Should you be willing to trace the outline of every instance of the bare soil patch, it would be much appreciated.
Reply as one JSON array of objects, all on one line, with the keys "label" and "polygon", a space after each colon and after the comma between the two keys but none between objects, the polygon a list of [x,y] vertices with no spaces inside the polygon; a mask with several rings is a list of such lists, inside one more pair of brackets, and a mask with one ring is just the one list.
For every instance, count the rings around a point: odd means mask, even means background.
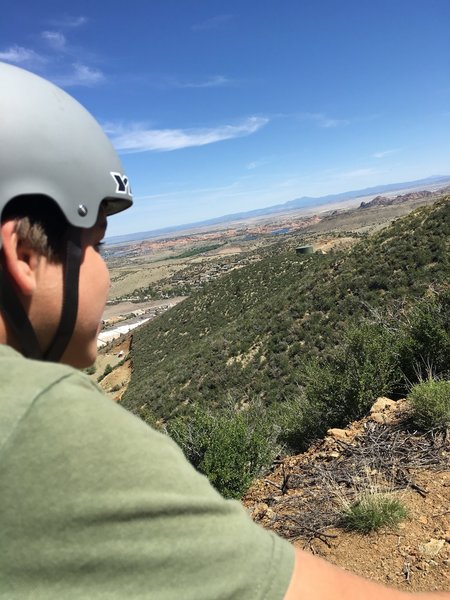
[{"label": "bare soil patch", "polygon": [[[109,397],[116,401],[120,401],[129,383],[131,376],[131,359],[126,359],[130,352],[132,337],[131,335],[126,335],[108,344],[107,348],[98,354],[95,365],[96,369],[95,373],[90,376],[99,386],[105,393]],[[114,369],[98,383],[98,377],[102,375],[108,364]]]},{"label": "bare soil patch", "polygon": [[133,302],[127,301],[119,302],[116,304],[111,304],[106,306],[103,314],[103,319],[105,320],[120,316],[124,316],[143,309],[145,310],[165,305],[169,302],[174,305],[178,303],[184,299],[184,297],[172,297],[174,298],[157,300],[150,300],[143,302]]},{"label": "bare soil patch", "polygon": [[124,362],[124,364],[117,367],[100,382],[100,385],[107,395],[111,397],[114,401],[119,402],[126,390],[131,377],[131,360],[129,359]]},{"label": "bare soil patch", "polygon": [[119,268],[111,268],[111,287],[109,297],[112,299],[120,297],[130,293],[134,290],[139,288],[143,288],[170,276],[185,266],[183,265],[168,265],[167,263],[155,265],[149,262],[148,264],[126,266]]}]

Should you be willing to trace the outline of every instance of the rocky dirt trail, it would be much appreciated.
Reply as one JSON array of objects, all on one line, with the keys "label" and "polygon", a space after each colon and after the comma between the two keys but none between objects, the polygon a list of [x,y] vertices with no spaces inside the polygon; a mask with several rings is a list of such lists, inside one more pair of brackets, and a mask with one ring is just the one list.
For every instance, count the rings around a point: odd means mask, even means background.
[{"label": "rocky dirt trail", "polygon": [[[450,591],[450,460],[449,431],[421,434],[411,428],[408,416],[408,406],[406,400],[395,402],[381,397],[375,404],[369,417],[354,423],[346,429],[329,430],[327,437],[304,454],[284,459],[264,478],[255,483],[243,500],[254,520],[284,537],[343,568],[371,579],[409,591],[441,590]],[[395,528],[386,528],[367,534],[348,532],[338,526],[343,507],[368,491],[393,493],[407,509],[408,517]]]}]

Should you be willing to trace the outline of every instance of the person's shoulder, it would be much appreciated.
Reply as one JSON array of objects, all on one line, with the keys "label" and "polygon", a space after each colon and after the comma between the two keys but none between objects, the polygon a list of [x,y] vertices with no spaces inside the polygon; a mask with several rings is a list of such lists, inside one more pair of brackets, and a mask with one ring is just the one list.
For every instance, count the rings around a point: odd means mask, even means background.
[{"label": "person's shoulder", "polygon": [[83,373],[69,366],[56,363],[33,360],[25,358],[17,352],[7,346],[0,346],[0,383],[1,395],[5,396],[12,392],[14,395],[19,394],[22,396],[29,395],[41,394],[54,385],[65,380],[70,379],[71,383],[85,387],[96,388],[95,384]]},{"label": "person's shoulder", "polygon": [[78,396],[95,394],[102,398],[102,394],[94,382],[81,372],[71,367],[54,363],[49,363],[27,359],[9,347],[0,345],[0,443],[22,419],[36,403],[44,401],[55,393],[62,399],[78,390]]}]

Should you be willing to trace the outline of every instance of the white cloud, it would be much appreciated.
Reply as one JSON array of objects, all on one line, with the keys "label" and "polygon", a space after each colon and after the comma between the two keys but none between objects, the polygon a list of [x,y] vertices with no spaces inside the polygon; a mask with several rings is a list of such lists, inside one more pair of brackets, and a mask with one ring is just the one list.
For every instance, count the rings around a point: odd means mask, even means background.
[{"label": "white cloud", "polygon": [[310,120],[317,123],[317,125],[323,128],[333,128],[341,126],[345,126],[350,123],[347,119],[343,119],[329,118],[326,114],[322,113],[303,113],[299,115],[301,119]]},{"label": "white cloud", "polygon": [[372,154],[372,157],[377,159],[381,159],[391,154],[398,152],[398,149],[389,149],[391,150],[387,150],[379,152]]},{"label": "white cloud", "polygon": [[85,86],[89,87],[104,82],[106,79],[105,75],[101,71],[80,63],[74,63],[72,66],[72,70],[69,74],[52,77],[52,80],[59,85],[64,87]]},{"label": "white cloud", "polygon": [[24,65],[41,64],[47,61],[45,58],[34,51],[34,50],[17,45],[14,45],[1,52],[0,53],[0,60],[11,63]]},{"label": "white cloud", "polygon": [[219,27],[232,19],[234,15],[226,14],[218,15],[196,24],[192,25],[192,31],[201,31],[215,29]]},{"label": "white cloud", "polygon": [[182,129],[146,129],[141,126],[134,126],[128,131],[122,126],[106,125],[105,129],[110,135],[117,150],[130,153],[135,153],[149,151],[170,151],[190,147],[201,146],[225,140],[250,135],[256,132],[268,123],[268,119],[260,117],[252,117],[236,125],[227,125],[214,128]]},{"label": "white cloud", "polygon": [[41,37],[54,49],[59,50],[64,50],[66,43],[66,39],[64,35],[60,32],[56,31],[45,31],[41,33]]}]

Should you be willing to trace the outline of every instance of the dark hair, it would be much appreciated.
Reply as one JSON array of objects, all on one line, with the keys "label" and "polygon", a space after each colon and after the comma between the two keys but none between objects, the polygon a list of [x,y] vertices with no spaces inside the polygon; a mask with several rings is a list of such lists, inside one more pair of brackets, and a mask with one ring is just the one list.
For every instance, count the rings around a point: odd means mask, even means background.
[{"label": "dark hair", "polygon": [[51,198],[41,195],[28,195],[15,198],[8,203],[3,211],[1,218],[2,223],[7,220],[12,220],[16,221],[15,230],[21,242],[27,242],[33,250],[44,256],[52,262],[59,262],[63,259],[65,250],[66,234],[69,224],[60,208]]}]

